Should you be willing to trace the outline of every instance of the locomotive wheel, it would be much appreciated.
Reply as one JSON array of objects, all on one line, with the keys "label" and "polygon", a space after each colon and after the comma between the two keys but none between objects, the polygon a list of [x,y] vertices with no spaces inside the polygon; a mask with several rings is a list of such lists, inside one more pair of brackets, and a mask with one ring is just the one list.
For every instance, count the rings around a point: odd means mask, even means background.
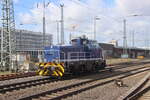
[{"label": "locomotive wheel", "polygon": [[105,60],[101,65],[101,69],[105,69],[106,65],[106,64]]}]

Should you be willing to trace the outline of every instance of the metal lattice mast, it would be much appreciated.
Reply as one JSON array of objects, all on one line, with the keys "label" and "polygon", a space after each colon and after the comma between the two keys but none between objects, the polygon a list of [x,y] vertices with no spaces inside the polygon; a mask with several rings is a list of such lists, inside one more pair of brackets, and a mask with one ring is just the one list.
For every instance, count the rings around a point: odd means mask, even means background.
[{"label": "metal lattice mast", "polygon": [[1,68],[4,70],[9,70],[14,68],[13,65],[14,65],[12,61],[12,54],[15,54],[16,46],[15,47],[16,42],[14,41],[16,41],[15,37],[16,39],[15,32],[15,27],[14,12],[13,0],[2,0],[2,25],[1,40]]}]

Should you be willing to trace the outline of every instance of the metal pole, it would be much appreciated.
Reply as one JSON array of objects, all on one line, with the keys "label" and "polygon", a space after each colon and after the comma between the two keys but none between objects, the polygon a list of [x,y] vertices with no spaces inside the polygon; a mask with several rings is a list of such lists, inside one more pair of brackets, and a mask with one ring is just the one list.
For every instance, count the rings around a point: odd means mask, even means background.
[{"label": "metal pole", "polygon": [[72,33],[70,31],[70,37],[69,35],[70,41],[71,44],[72,37]]},{"label": "metal pole", "polygon": [[123,26],[124,34],[123,39],[124,37],[123,45],[124,50],[123,48],[123,54],[125,55],[129,54],[127,52],[127,43],[126,30],[126,19],[123,20],[124,25]]},{"label": "metal pole", "polygon": [[[43,0],[43,44],[42,42],[43,46],[43,51],[45,46],[45,36],[46,30],[45,17],[45,11],[46,5],[45,4],[45,0]],[[44,51],[42,53],[43,58],[42,56],[43,59],[42,59],[44,62]]]},{"label": "metal pole", "polygon": [[64,20],[63,9],[64,5],[60,5],[61,9],[61,44],[64,44]]},{"label": "metal pole", "polygon": [[43,49],[45,46],[45,34],[46,30],[45,17],[45,0],[43,0]]},{"label": "metal pole", "polygon": [[134,40],[135,42],[134,38],[134,34],[135,34],[133,30],[132,37],[132,47],[134,48],[135,43]]},{"label": "metal pole", "polygon": [[146,56],[146,43],[147,45],[146,41],[147,42],[145,38],[145,58]]},{"label": "metal pole", "polygon": [[14,68],[14,62],[13,64],[14,60],[13,62],[14,59],[12,59],[12,54],[15,54],[16,52],[16,44],[15,40],[16,42],[15,30],[15,26],[14,13],[13,0],[2,0],[2,20],[3,34],[2,32],[3,36],[2,36],[3,38],[1,44],[1,48],[3,48],[3,54],[0,56],[4,56],[0,58],[3,60],[1,62],[3,66],[5,69],[6,70],[11,70],[9,69]]},{"label": "metal pole", "polygon": [[57,41],[59,45],[59,21],[56,21],[57,25]]},{"label": "metal pole", "polygon": [[1,35],[1,70],[5,70],[3,68],[3,52],[4,54],[3,49],[3,35],[4,37],[3,32],[3,28],[2,26]]},{"label": "metal pole", "polygon": [[147,38],[147,34],[145,32],[145,58],[147,55],[147,46],[148,48],[147,43],[148,43]]},{"label": "metal pole", "polygon": [[96,25],[97,25],[96,21],[101,19],[95,16],[94,19],[94,40],[96,40]]},{"label": "metal pole", "polygon": [[96,17],[94,17],[94,40],[96,40]]}]

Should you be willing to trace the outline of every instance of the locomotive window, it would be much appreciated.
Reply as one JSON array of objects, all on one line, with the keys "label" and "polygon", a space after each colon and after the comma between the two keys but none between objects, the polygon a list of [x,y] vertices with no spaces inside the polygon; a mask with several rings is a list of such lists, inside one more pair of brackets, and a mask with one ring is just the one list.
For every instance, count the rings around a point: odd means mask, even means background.
[{"label": "locomotive window", "polygon": [[97,43],[93,44],[95,45],[95,48],[99,48],[99,44]]},{"label": "locomotive window", "polygon": [[90,41],[89,46],[89,48],[99,48],[99,46],[97,42],[95,41]]},{"label": "locomotive window", "polygon": [[48,51],[48,55],[54,55],[54,51]]}]

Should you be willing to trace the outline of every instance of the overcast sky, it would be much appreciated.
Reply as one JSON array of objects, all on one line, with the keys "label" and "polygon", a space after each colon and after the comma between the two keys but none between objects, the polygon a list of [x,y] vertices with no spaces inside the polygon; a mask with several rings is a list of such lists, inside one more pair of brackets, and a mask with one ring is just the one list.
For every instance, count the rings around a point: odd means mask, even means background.
[{"label": "overcast sky", "polygon": [[[120,45],[122,45],[123,37],[123,19],[127,19],[127,28],[128,46],[131,46],[131,42],[132,38],[131,37],[133,32],[135,32],[135,41],[136,41],[135,45],[139,47],[144,47],[145,45],[145,41],[143,40],[148,40],[150,37],[149,35],[150,33],[150,0],[46,0],[47,4],[49,2],[51,3],[47,6],[46,13],[46,29],[47,33],[52,34],[53,34],[54,42],[55,44],[57,39],[56,30],[56,20],[60,20],[60,4],[64,4],[64,8],[65,34],[65,42],[67,43],[69,39],[69,35],[70,33],[74,36],[85,34],[90,38],[92,39],[93,37],[94,16],[96,16],[100,18],[100,20],[97,20],[97,41],[100,42],[108,42],[112,40],[113,39],[118,40]],[[16,26],[17,28],[26,29],[34,31],[41,31],[42,33],[42,0],[14,0],[15,2],[15,10]],[[144,15],[142,16],[133,17],[132,15],[136,15],[134,14],[140,15]],[[73,30],[72,26],[75,26],[74,30]],[[25,24],[23,25],[19,25],[20,23]]]}]

